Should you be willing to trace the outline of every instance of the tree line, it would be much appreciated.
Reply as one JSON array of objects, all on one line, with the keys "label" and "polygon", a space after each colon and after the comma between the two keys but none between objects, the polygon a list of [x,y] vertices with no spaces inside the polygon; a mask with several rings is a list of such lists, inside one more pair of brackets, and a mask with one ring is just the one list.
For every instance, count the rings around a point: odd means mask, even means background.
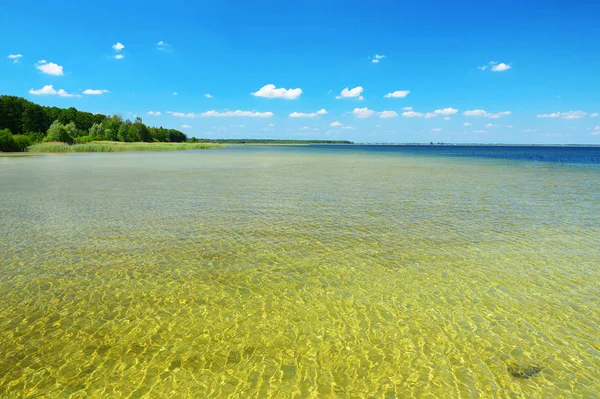
[{"label": "tree line", "polygon": [[83,143],[99,140],[104,140],[128,142],[187,142],[187,136],[182,132],[175,129],[168,129],[161,127],[150,127],[144,124],[138,116],[135,121],[125,120],[119,115],[110,116],[80,111],[75,108],[64,108],[41,106],[20,97],[3,95],[0,98],[0,151],[22,151],[32,144],[44,141],[59,141],[69,143]]}]

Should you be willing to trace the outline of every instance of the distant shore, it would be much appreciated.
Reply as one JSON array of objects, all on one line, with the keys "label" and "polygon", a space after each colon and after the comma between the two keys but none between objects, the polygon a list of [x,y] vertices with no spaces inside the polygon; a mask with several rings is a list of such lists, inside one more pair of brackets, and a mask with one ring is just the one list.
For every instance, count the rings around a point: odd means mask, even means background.
[{"label": "distant shore", "polygon": [[214,143],[190,143],[186,142],[180,143],[174,143],[158,142],[154,143],[138,142],[129,143],[109,141],[93,141],[85,144],[69,144],[61,142],[50,142],[35,144],[29,147],[27,152],[34,153],[66,153],[89,152],[117,152],[140,151],[170,151],[191,150],[221,148],[225,145]]}]

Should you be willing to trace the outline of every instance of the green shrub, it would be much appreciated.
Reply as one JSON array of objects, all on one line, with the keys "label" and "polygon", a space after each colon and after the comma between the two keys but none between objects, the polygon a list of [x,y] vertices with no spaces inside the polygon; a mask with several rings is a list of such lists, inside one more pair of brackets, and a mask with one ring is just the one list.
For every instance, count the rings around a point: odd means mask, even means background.
[{"label": "green shrub", "polygon": [[[46,139],[43,140],[46,142],[63,142],[71,144],[75,141],[67,129],[67,127],[58,121],[55,121],[48,130]],[[69,128],[73,128],[70,125]]]},{"label": "green shrub", "polygon": [[82,136],[74,138],[74,142],[77,144],[83,144],[88,143],[94,140],[94,138],[90,136]]},{"label": "green shrub", "polygon": [[11,152],[18,151],[17,146],[14,140],[14,138],[10,130],[8,129],[2,129],[4,130],[0,130],[0,152]]},{"label": "green shrub", "polygon": [[16,151],[26,151],[28,147],[32,144],[30,137],[22,134],[23,135],[13,135],[13,139],[16,147]]}]

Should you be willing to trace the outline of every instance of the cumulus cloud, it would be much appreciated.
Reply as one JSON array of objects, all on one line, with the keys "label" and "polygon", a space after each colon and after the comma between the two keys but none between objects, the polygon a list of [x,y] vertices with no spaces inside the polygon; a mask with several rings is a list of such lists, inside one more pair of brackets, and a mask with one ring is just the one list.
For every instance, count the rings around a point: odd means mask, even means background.
[{"label": "cumulus cloud", "polygon": [[596,113],[593,113],[589,115],[591,116],[589,117],[593,118],[598,116],[600,114]]},{"label": "cumulus cloud", "polygon": [[386,110],[379,113],[379,115],[380,118],[393,118],[398,116],[397,112],[395,111],[388,111]]},{"label": "cumulus cloud", "polygon": [[193,118],[197,116],[195,113],[191,113],[175,112],[167,111],[167,113],[173,115],[171,116],[180,117]]},{"label": "cumulus cloud", "polygon": [[197,115],[201,117],[253,117],[264,118],[274,116],[273,112],[267,112],[245,111],[240,110],[232,111],[227,111],[219,112],[214,110],[210,110]]},{"label": "cumulus cloud", "polygon": [[100,89],[87,89],[83,91],[83,94],[90,95],[99,95],[110,92],[108,90]]},{"label": "cumulus cloud", "polygon": [[175,92],[174,91],[173,96],[177,96],[178,94],[179,93]]},{"label": "cumulus cloud", "polygon": [[490,128],[497,127],[500,125],[496,124],[489,123],[484,126],[486,128]]},{"label": "cumulus cloud", "polygon": [[364,90],[362,86],[357,86],[357,87],[350,89],[347,87],[342,90],[339,96],[336,96],[336,99],[351,98],[357,98],[360,100],[364,99],[363,98],[361,94]]},{"label": "cumulus cloud", "polygon": [[293,112],[289,114],[289,117],[296,118],[309,118],[327,114],[327,112],[324,108],[320,110],[315,112],[309,113]]},{"label": "cumulus cloud", "polygon": [[63,70],[63,66],[57,65],[56,63],[50,62],[49,63],[45,60],[41,60],[36,63],[36,68],[42,72],[46,74],[58,76],[62,76],[64,75]]},{"label": "cumulus cloud", "polygon": [[181,127],[181,128],[186,129],[192,128],[192,126],[185,124],[184,123]]},{"label": "cumulus cloud", "polygon": [[204,97],[208,99],[214,98],[213,97],[211,94],[207,93],[203,95],[205,96]]},{"label": "cumulus cloud", "polygon": [[471,125],[471,123],[467,122],[463,123],[463,126],[466,127],[470,127]]},{"label": "cumulus cloud", "polygon": [[156,116],[160,116],[161,114],[161,112],[159,111],[153,112],[155,111],[150,111],[146,114]]},{"label": "cumulus cloud", "polygon": [[79,95],[67,93],[64,89],[55,90],[52,85],[47,85],[42,88],[37,90],[34,90],[33,88],[29,90],[29,93],[33,95],[57,95],[61,97],[75,97]]},{"label": "cumulus cloud", "polygon": [[463,113],[464,116],[483,117],[489,118],[496,119],[500,118],[504,116],[510,115],[512,113],[509,111],[505,111],[497,113],[490,113],[484,110],[478,109],[474,110],[468,110],[464,112]]},{"label": "cumulus cloud", "polygon": [[487,70],[489,67],[491,71],[496,72],[502,72],[511,69],[511,65],[504,63],[500,63],[493,61],[492,61],[488,63],[488,64],[480,66],[477,68],[483,71]]},{"label": "cumulus cloud", "polygon": [[334,127],[338,127],[342,126],[342,122],[341,124],[339,121],[335,121],[329,124],[331,125],[328,126]]},{"label": "cumulus cloud", "polygon": [[251,93],[252,95],[257,97],[272,98],[281,98],[289,100],[294,100],[298,98],[302,93],[302,89],[298,88],[294,89],[276,88],[276,86],[272,84],[267,84],[255,92]]},{"label": "cumulus cloud", "polygon": [[20,59],[21,57],[22,59],[22,54],[11,54],[7,57],[12,60],[13,60],[13,63],[18,63]]},{"label": "cumulus cloud", "polygon": [[422,113],[413,111],[412,110],[410,111],[406,111],[402,113],[402,116],[409,118],[421,117],[425,116]]},{"label": "cumulus cloud", "polygon": [[445,121],[450,120],[451,120],[451,117],[445,117],[444,120],[447,120]]},{"label": "cumulus cloud", "polygon": [[358,118],[366,118],[371,116],[376,112],[374,111],[369,109],[365,107],[366,108],[355,108],[352,112],[353,115]]},{"label": "cumulus cloud", "polygon": [[122,54],[118,54],[113,57],[116,59],[123,59],[124,57],[124,55]]},{"label": "cumulus cloud", "polygon": [[379,59],[374,59],[373,58],[372,63],[379,63],[380,62]]},{"label": "cumulus cloud", "polygon": [[499,64],[492,66],[491,70],[494,72],[501,72],[509,70],[511,67],[511,66],[504,63],[499,63]]},{"label": "cumulus cloud", "polygon": [[576,111],[558,112],[546,114],[539,114],[538,113],[537,118],[560,118],[569,120],[574,119],[580,119],[586,116],[588,114],[587,113],[580,110]]},{"label": "cumulus cloud", "polygon": [[450,108],[446,108],[442,109],[438,109],[433,112],[437,115],[442,115],[446,116],[448,115],[452,115],[456,114],[459,110],[458,109]]},{"label": "cumulus cloud", "polygon": [[386,98],[405,98],[410,92],[410,90],[399,90],[387,94],[383,97]]},{"label": "cumulus cloud", "polygon": [[403,111],[412,111],[413,109],[413,107],[408,106],[401,109],[405,110]]},{"label": "cumulus cloud", "polygon": [[118,42],[112,46],[113,49],[118,52],[124,49],[125,47],[122,43]]},{"label": "cumulus cloud", "polygon": [[436,116],[438,115],[433,112],[429,112],[425,114],[425,118],[428,119],[438,117]]}]

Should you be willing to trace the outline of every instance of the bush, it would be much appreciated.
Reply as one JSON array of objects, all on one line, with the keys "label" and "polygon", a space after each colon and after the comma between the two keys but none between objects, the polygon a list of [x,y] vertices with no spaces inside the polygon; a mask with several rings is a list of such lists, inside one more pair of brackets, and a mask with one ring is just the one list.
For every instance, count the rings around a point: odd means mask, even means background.
[{"label": "bush", "polygon": [[31,145],[32,144],[39,143],[43,141],[45,137],[45,134],[38,132],[27,132],[23,134],[25,135],[29,138],[30,144]]},{"label": "bush", "polygon": [[14,138],[10,130],[8,129],[2,129],[4,130],[0,130],[0,152],[11,152],[18,151],[17,146],[14,140]]},{"label": "bush", "polygon": [[17,151],[26,151],[27,149],[32,143],[29,136],[25,135],[21,134],[23,135],[13,135],[13,140],[15,144],[16,150]]},{"label": "bush", "polygon": [[43,141],[56,142],[63,142],[67,143],[72,144],[74,141],[73,137],[68,133],[67,127],[58,121],[55,121],[48,130],[46,139]]}]

